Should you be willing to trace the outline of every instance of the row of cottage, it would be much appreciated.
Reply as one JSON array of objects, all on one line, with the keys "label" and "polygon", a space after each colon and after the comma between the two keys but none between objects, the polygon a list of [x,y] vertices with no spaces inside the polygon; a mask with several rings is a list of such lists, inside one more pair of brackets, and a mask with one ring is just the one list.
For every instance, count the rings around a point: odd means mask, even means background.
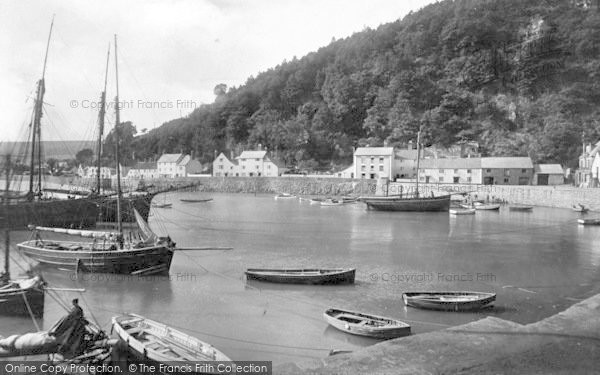
[{"label": "row of cottage", "polygon": [[[564,183],[564,171],[559,164],[542,164],[534,165],[529,157],[439,157],[430,151],[426,151],[420,160],[419,171],[419,181],[426,183],[462,183],[498,185],[558,185]],[[363,147],[355,149],[353,165],[332,175],[332,177],[364,179],[415,180],[417,173],[417,151],[410,147],[402,149],[387,147]],[[213,162],[212,175],[216,177],[274,177],[283,175],[288,169],[270,157],[266,150],[243,152],[232,160],[226,157],[224,153],[220,153]],[[132,168],[122,167],[122,177],[134,179],[148,179],[202,176],[203,165],[189,155],[183,154],[164,154],[154,163],[138,163]],[[80,177],[96,178],[96,167],[80,167],[78,173]],[[114,170],[104,167],[100,170],[102,179],[114,176]],[[596,148],[598,161],[597,174],[600,167],[600,141]],[[590,170],[594,169],[590,160]]]},{"label": "row of cottage", "polygon": [[[458,157],[440,158],[430,150],[420,162],[419,169],[419,181],[427,183],[464,183],[498,185],[558,185],[564,183],[564,169],[558,164],[540,164],[534,165],[529,157]],[[391,180],[415,179],[417,172],[417,151],[409,145],[408,149],[398,149],[391,147],[363,147],[355,149],[353,165],[335,174],[333,177],[365,179],[376,179],[385,178]],[[270,159],[266,151],[245,151],[232,161],[222,153],[213,161],[213,176],[224,177],[280,176],[287,170]]]}]

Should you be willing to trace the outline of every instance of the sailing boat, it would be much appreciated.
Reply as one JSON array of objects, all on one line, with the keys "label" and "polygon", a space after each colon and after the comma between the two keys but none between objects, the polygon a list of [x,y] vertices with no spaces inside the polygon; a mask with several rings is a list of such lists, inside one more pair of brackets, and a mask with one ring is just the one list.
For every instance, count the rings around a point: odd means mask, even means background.
[{"label": "sailing boat", "polygon": [[[169,237],[158,237],[150,228],[147,223],[135,209],[133,210],[140,230],[138,238],[129,237],[126,242],[123,232],[121,216],[121,188],[119,154],[119,136],[120,112],[119,105],[115,105],[116,140],[117,139],[115,150],[117,177],[117,232],[80,230],[50,227],[30,226],[36,233],[36,239],[17,244],[23,254],[43,264],[61,268],[67,267],[78,271],[89,272],[119,273],[141,275],[161,273],[168,273],[174,250],[175,245]],[[38,233],[43,231],[47,231],[84,237],[93,238],[93,242],[51,241],[43,241]],[[115,35],[116,98],[115,102],[119,104],[117,49],[117,39]]]},{"label": "sailing boat", "polygon": [[[31,132],[30,144],[31,148],[29,170],[29,191],[23,196],[16,196],[6,194],[5,198],[10,201],[10,205],[3,205],[0,209],[0,216],[10,217],[9,228],[24,228],[29,224],[34,223],[41,225],[87,227],[95,225],[98,210],[95,202],[85,199],[73,199],[63,200],[43,198],[42,177],[41,127],[41,122],[43,111],[43,103],[45,91],[45,74],[49,47],[53,24],[52,20],[49,33],[41,78],[37,83],[37,87],[32,119],[30,124]],[[37,187],[34,183],[37,177]]]},{"label": "sailing boat", "polygon": [[419,129],[417,140],[417,170],[415,194],[411,196],[393,196],[371,197],[360,197],[359,200],[365,202],[368,208],[383,211],[415,211],[419,212],[438,211],[448,211],[450,206],[450,199],[451,195],[424,197],[419,195],[419,175],[420,153],[420,135],[421,131]]},{"label": "sailing boat", "polygon": [[[2,218],[5,223],[5,257],[4,261],[5,265],[4,272],[0,277],[0,314],[7,315],[32,315],[38,317],[43,315],[44,309],[44,283],[40,276],[36,276],[32,278],[12,280],[10,278],[9,266],[10,260],[10,241],[8,225],[9,217]],[[5,193],[8,194],[10,177],[10,155],[6,155],[6,186]],[[8,205],[8,200],[4,200],[4,204]]]}]

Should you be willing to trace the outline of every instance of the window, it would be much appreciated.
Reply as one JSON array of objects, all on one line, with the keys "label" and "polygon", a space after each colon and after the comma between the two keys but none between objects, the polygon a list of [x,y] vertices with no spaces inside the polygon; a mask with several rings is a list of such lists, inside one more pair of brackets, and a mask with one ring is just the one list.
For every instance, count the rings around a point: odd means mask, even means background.
[{"label": "window", "polygon": [[361,176],[362,180],[363,179],[366,177],[365,173],[362,173]]},{"label": "window", "polygon": [[526,169],[521,169],[521,173],[526,173]]},{"label": "window", "polygon": [[223,158],[220,158],[219,161],[222,162],[223,162]]},{"label": "window", "polygon": [[510,171],[509,169],[505,169],[504,172],[504,176],[508,176],[506,177],[510,176]]},{"label": "window", "polygon": [[444,182],[444,177],[442,176],[439,177],[439,182]]},{"label": "window", "polygon": [[443,169],[439,169],[439,173],[442,173],[443,175],[444,171]]},{"label": "window", "polygon": [[366,170],[366,166],[364,165],[361,166],[361,171],[365,171]]},{"label": "window", "polygon": [[256,169],[259,169],[259,166],[257,164]]},{"label": "window", "polygon": [[245,166],[242,166],[242,169],[245,169]]},{"label": "window", "polygon": [[219,165],[219,169],[222,169],[220,170],[224,169],[223,166],[224,165]]},{"label": "window", "polygon": [[454,169],[454,173],[457,174],[458,173],[458,169]]},{"label": "window", "polygon": [[251,171],[249,174],[249,177],[253,177],[253,173]]},{"label": "window", "polygon": [[454,177],[453,180],[454,183],[459,183],[459,177]]},{"label": "window", "polygon": [[373,157],[371,157],[370,160],[373,165],[375,158]]},{"label": "window", "polygon": [[271,165],[269,163],[267,166],[267,169],[270,169]]},{"label": "window", "polygon": [[379,171],[384,171],[384,166],[382,165],[379,166]]},{"label": "window", "polygon": [[486,169],[487,174],[488,173],[491,173],[491,169]]},{"label": "window", "polygon": [[467,169],[467,174],[470,174],[471,173],[471,169]]},{"label": "window", "polygon": [[467,182],[469,183],[473,182],[472,181],[471,177],[467,177]]},{"label": "window", "polygon": [[256,161],[259,162],[261,160],[257,158]]},{"label": "window", "polygon": [[361,163],[364,164],[365,164],[367,160],[365,156],[362,156],[361,159]]},{"label": "window", "polygon": [[384,158],[382,157],[379,158],[379,163],[383,163],[384,162]]},{"label": "window", "polygon": [[509,178],[504,178],[504,183],[508,183],[509,182]]},{"label": "window", "polygon": [[372,170],[374,170],[374,165],[371,165],[370,168]]}]

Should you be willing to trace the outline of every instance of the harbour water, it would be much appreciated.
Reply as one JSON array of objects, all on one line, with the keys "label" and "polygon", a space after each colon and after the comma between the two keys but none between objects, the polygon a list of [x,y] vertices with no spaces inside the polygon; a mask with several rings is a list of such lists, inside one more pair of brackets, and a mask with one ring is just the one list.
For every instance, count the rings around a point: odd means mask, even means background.
[{"label": "harbour water", "polygon": [[[479,211],[474,215],[452,217],[445,213],[403,213],[368,211],[363,203],[324,207],[296,199],[276,200],[270,195],[188,193],[172,193],[155,197],[155,202],[173,202],[171,209],[152,208],[150,225],[159,235],[169,234],[179,247],[233,247],[232,251],[178,251],[175,255],[169,276],[144,277],[102,274],[76,274],[72,271],[43,270],[44,278],[54,287],[87,289],[85,293],[51,292],[47,298],[44,318],[39,324],[46,330],[65,313],[55,298],[67,301],[78,296],[88,318],[110,331],[110,317],[123,312],[133,312],[169,324],[212,344],[235,360],[269,360],[275,364],[327,356],[330,350],[352,350],[378,342],[345,334],[327,326],[322,316],[324,309],[335,307],[393,317],[411,324],[413,334],[432,331],[492,316],[524,323],[530,323],[560,312],[569,306],[600,291],[600,227],[582,227],[575,223],[580,214],[568,210],[537,207],[531,212],[510,212],[506,206],[498,211]],[[325,286],[281,285],[246,281],[243,271],[254,267],[290,268],[309,267],[355,267],[357,272],[355,285]],[[498,293],[494,308],[475,313],[434,312],[404,307],[401,292],[416,290],[470,290]],[[30,318],[0,317],[0,336],[36,330]],[[211,197],[214,201],[202,203],[182,203],[179,198]],[[28,232],[12,232],[12,243],[28,239]],[[22,265],[27,264],[15,251],[12,258]],[[12,264],[13,272],[18,273],[18,265]]]}]

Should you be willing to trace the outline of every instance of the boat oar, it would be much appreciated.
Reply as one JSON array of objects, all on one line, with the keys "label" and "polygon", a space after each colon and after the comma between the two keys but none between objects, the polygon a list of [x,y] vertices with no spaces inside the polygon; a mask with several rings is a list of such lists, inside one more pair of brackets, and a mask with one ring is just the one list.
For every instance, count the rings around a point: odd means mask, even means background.
[{"label": "boat oar", "polygon": [[174,248],[174,250],[185,251],[202,251],[221,250],[233,250],[233,247],[187,247],[183,248],[177,247],[178,248]]}]

